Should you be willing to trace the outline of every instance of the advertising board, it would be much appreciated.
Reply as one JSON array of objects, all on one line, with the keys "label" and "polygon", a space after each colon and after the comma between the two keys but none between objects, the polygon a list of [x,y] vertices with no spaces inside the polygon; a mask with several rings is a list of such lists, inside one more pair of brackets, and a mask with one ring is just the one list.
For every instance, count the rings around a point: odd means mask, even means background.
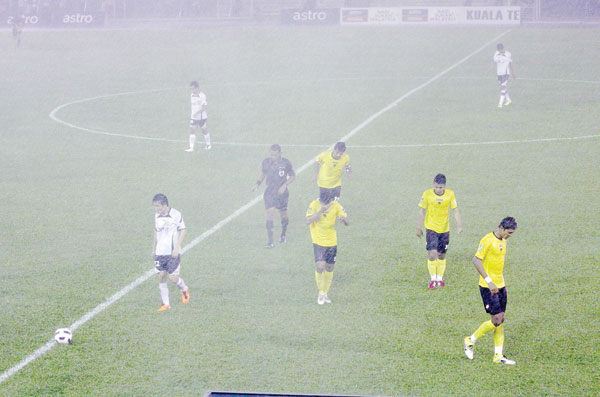
[{"label": "advertising board", "polygon": [[372,7],[368,8],[341,8],[340,24],[345,25],[456,25],[518,25],[521,21],[520,7],[417,7],[387,8]]},{"label": "advertising board", "polygon": [[11,26],[15,20],[22,20],[25,28],[40,27],[73,27],[77,28],[94,27],[102,27],[105,23],[105,13],[101,12],[94,12],[90,13],[73,13],[69,14],[59,13],[48,13],[36,15],[14,15],[10,14],[0,15],[2,19],[7,26]]},{"label": "advertising board", "polygon": [[284,9],[281,13],[281,20],[282,24],[303,25],[328,25],[339,24],[340,18],[340,8],[318,8],[316,9]]},{"label": "advertising board", "polygon": [[94,12],[92,13],[84,13],[62,14],[57,14],[53,15],[52,21],[52,25],[56,26],[67,27],[75,27],[79,28],[90,27],[99,27],[104,25],[105,21],[105,14],[102,12]]}]

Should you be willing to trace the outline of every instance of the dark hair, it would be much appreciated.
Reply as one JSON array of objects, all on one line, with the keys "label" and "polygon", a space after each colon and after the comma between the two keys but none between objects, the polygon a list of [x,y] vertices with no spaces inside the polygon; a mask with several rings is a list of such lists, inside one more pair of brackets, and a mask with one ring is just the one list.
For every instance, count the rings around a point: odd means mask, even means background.
[{"label": "dark hair", "polygon": [[192,81],[190,84],[190,86],[195,88],[199,88],[199,83],[196,81]]},{"label": "dark hair", "polygon": [[274,151],[281,152],[281,148],[279,144],[273,144],[270,149],[272,151]]},{"label": "dark hair", "polygon": [[503,44],[502,43],[498,43],[497,46],[497,50],[503,50],[504,48]]},{"label": "dark hair", "polygon": [[160,203],[162,205],[169,205],[166,195],[159,193],[154,196],[152,201],[153,203],[156,202]]},{"label": "dark hair", "polygon": [[334,149],[339,152],[345,152],[346,148],[346,147],[345,143],[340,141],[335,144]]},{"label": "dark hair", "polygon": [[327,204],[332,201],[333,201],[335,197],[334,196],[332,193],[326,190],[321,190],[320,193],[319,199],[322,204]]},{"label": "dark hair", "polygon": [[446,184],[446,179],[445,175],[444,175],[440,173],[435,176],[433,182],[439,184]]},{"label": "dark hair", "polygon": [[500,222],[499,227],[505,229],[511,229],[516,230],[517,228],[517,224],[516,220],[512,217],[506,217]]}]

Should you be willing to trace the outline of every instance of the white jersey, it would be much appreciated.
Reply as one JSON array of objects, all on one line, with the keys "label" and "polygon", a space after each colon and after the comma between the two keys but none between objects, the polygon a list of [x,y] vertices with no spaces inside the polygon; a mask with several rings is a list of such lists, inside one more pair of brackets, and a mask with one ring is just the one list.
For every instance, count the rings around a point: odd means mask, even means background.
[{"label": "white jersey", "polygon": [[207,119],[207,114],[205,108],[201,113],[197,114],[201,109],[207,105],[206,95],[202,92],[196,93],[191,93],[191,119],[196,120],[202,120]]},{"label": "white jersey", "polygon": [[157,239],[156,251],[155,255],[171,255],[172,252],[179,238],[180,231],[186,228],[181,213],[177,210],[170,207],[168,214],[166,215],[155,214],[155,227]]},{"label": "white jersey", "polygon": [[503,54],[497,51],[495,53],[493,59],[496,64],[497,68],[497,75],[500,76],[506,75],[510,75],[510,70],[509,66],[512,61],[512,57],[510,52],[505,50]]}]

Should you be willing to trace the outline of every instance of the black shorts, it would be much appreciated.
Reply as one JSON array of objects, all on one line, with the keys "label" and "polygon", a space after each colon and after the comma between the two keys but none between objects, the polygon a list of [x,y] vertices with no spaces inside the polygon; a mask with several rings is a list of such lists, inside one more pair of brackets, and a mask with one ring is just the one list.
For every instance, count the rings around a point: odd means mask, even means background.
[{"label": "black shorts", "polygon": [[328,188],[320,187],[320,196],[321,198],[326,197],[332,200],[333,200],[340,197],[341,191],[341,185],[333,188]]},{"label": "black shorts", "polygon": [[509,80],[509,75],[507,74],[505,75],[498,75],[497,77],[498,81],[501,86]]},{"label": "black shorts", "polygon": [[337,251],[337,246],[329,247],[324,247],[313,243],[313,247],[315,262],[320,262],[324,261],[328,264],[335,264],[336,257]]},{"label": "black shorts", "polygon": [[207,121],[207,119],[198,120],[196,119],[190,119],[190,127],[195,126],[197,126],[201,128],[204,127]]},{"label": "black shorts", "polygon": [[436,250],[439,254],[445,254],[447,251],[449,243],[449,232],[443,233],[437,233],[431,230],[426,229],[426,251]]},{"label": "black shorts", "polygon": [[160,272],[161,271],[165,271],[169,274],[173,275],[173,274],[177,275],[179,273],[180,259],[180,255],[176,258],[174,258],[170,255],[162,255],[156,256],[155,265],[155,269]]},{"label": "black shorts", "polygon": [[500,313],[505,312],[507,303],[507,294],[506,287],[500,288],[498,293],[494,295],[491,294],[491,289],[479,286],[480,292],[486,312],[492,315]]},{"label": "black shorts", "polygon": [[265,191],[263,196],[265,205],[265,209],[273,208],[273,207],[279,210],[283,211],[287,210],[289,196],[289,192],[287,189],[283,194],[279,195],[277,190],[279,189],[277,188],[272,189],[268,187]]}]

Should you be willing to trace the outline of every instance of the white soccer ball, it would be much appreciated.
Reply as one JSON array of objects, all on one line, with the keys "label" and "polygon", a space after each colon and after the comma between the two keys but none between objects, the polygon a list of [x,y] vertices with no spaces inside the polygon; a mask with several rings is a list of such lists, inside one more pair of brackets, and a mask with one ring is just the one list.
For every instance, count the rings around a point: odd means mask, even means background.
[{"label": "white soccer ball", "polygon": [[72,333],[69,329],[65,328],[60,328],[55,331],[55,334],[54,338],[58,343],[63,344],[70,344],[72,341]]}]

